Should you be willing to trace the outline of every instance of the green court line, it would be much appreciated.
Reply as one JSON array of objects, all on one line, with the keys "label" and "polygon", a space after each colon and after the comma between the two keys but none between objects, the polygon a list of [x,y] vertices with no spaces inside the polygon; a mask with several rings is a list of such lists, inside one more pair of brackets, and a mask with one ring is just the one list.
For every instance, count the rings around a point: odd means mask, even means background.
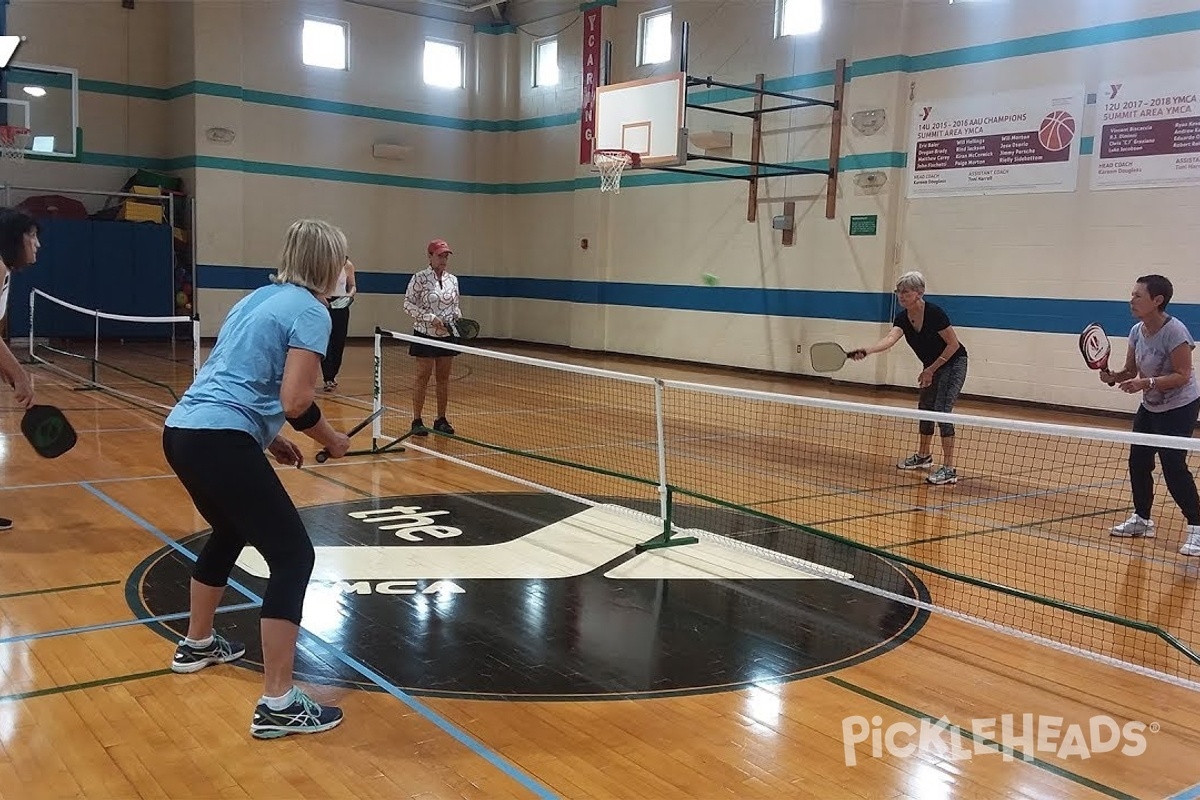
[{"label": "green court line", "polygon": [[[1046,519],[1041,519],[1027,524],[999,526],[963,532],[900,542],[893,544],[880,546],[881,551],[923,544],[927,544],[986,534],[1011,532],[1044,524],[1071,521],[1102,516],[1116,512],[1125,510],[1127,506],[1108,509],[1102,509],[1095,511]],[[867,517],[875,515],[864,515]]]},{"label": "green court line", "polygon": [[110,581],[82,584],[46,588],[16,592],[4,594],[0,594],[0,600],[29,596],[62,592],[75,590],[108,586],[121,584],[123,581]]},{"label": "green court line", "polygon": [[[1139,800],[1136,796],[1125,793],[1119,790],[1075,773],[1062,767],[1006,746],[994,740],[978,736],[971,731],[952,724],[946,728],[952,736],[955,732],[961,737],[972,742],[978,742],[995,749],[1000,753],[1009,754],[1023,762],[1028,763],[1054,775],[1113,798],[1121,800]],[[842,688],[907,715],[931,723],[938,723],[939,719],[916,709],[834,676],[827,676],[824,680]]]},{"label": "green court line", "polygon": [[0,695],[0,703],[13,702],[34,698],[101,687],[174,674],[169,667],[157,670],[107,678],[55,687],[5,695]]}]

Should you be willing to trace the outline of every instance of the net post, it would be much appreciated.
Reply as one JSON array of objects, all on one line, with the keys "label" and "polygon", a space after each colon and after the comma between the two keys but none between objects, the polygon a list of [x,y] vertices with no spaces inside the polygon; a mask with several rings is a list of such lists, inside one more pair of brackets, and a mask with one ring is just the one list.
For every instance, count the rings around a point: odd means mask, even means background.
[{"label": "net post", "polygon": [[[382,407],[381,387],[382,383],[382,336],[378,327],[374,331],[373,370],[373,396],[372,407],[373,413],[379,411]],[[371,448],[372,452],[376,451],[378,441],[382,436],[382,414],[372,422],[372,437]]]},{"label": "net post", "polygon": [[673,525],[674,487],[667,485],[661,499],[666,510],[663,515],[663,531],[658,535],[644,542],[635,545],[635,552],[643,552],[649,550],[699,543],[699,539],[694,536],[672,536]]},{"label": "net post", "polygon": [[[669,507],[669,486],[667,481],[665,439],[664,402],[665,388],[662,379],[655,379],[654,388],[658,470],[660,502],[660,513],[665,524],[667,522]],[[664,535],[669,536],[669,524],[664,530]]]},{"label": "net post", "polygon": [[100,340],[100,317],[98,313],[94,315],[95,322],[94,331],[93,358],[91,368],[91,376],[94,384],[98,383],[99,344]]},{"label": "net post", "polygon": [[[385,335],[392,339],[391,334],[380,326],[376,326],[375,331],[374,354],[374,371],[372,407],[374,412],[384,407],[383,398],[383,375],[382,342]],[[405,449],[401,444],[406,438],[408,434],[392,439],[382,446],[378,443],[385,437],[382,430],[382,414],[372,422],[372,441],[369,449],[361,452],[351,452],[346,455],[359,455],[380,454],[395,451],[404,453]]]},{"label": "net post", "polygon": [[35,363],[35,355],[34,344],[35,338],[34,315],[35,307],[36,289],[31,289],[29,299],[29,327],[28,350],[29,364]]},{"label": "net post", "polygon": [[201,342],[200,323],[198,314],[194,314],[192,321],[193,359],[193,373],[192,378],[194,382],[200,368],[200,346]]},{"label": "net post", "polygon": [[657,536],[636,546],[635,551],[640,552],[651,549],[698,543],[697,537],[673,537],[673,488],[667,481],[665,438],[665,416],[664,405],[665,384],[662,378],[655,378],[654,385],[656,435],[656,444],[658,467],[658,490],[660,498],[660,515],[662,522],[662,532]]}]

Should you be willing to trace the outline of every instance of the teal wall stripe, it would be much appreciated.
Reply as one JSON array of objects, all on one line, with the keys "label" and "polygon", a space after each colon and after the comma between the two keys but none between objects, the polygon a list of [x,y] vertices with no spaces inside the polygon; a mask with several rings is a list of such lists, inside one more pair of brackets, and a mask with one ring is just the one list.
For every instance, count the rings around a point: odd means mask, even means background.
[{"label": "teal wall stripe", "polygon": [[[466,297],[535,300],[636,307],[659,310],[681,310],[886,323],[893,318],[893,293],[738,287],[715,287],[518,277],[458,276]],[[948,311],[955,326],[988,329],[1043,333],[1076,334],[1092,321],[1099,322],[1115,340],[1126,336],[1133,322],[1127,300],[1104,300],[954,295],[939,295],[933,299]],[[266,284],[272,269],[263,267],[207,265],[198,266],[198,284],[201,289],[252,290]],[[375,294],[403,294],[410,276],[406,273],[385,273],[358,270],[359,291]],[[1200,304],[1172,303],[1171,311],[1193,330],[1200,322]]]},{"label": "teal wall stripe", "polygon": [[[599,187],[599,177],[591,176],[552,181],[513,183],[482,183],[363,172],[359,171],[255,161],[202,155],[165,159],[145,159],[90,153],[85,156],[84,162],[114,166],[140,166],[165,171],[171,171],[196,168],[339,182],[475,194],[506,195],[521,195],[569,192]],[[627,174],[623,181],[624,186],[653,186],[718,181],[724,178],[645,170]],[[904,167],[906,155],[900,151],[843,156],[839,161],[839,170],[847,171]],[[825,169],[828,162],[824,160],[791,162],[790,166]],[[713,170],[731,176],[747,173],[747,167],[730,167]]]},{"label": "teal wall stripe", "polygon": [[26,69],[14,66],[7,70],[6,79],[12,82],[42,86],[48,88],[70,89],[72,84],[72,76],[66,73]]},{"label": "teal wall stripe", "polygon": [[[894,73],[912,73],[1148,38],[1200,31],[1200,11],[1195,11],[1097,26],[966,47],[913,56],[895,55],[860,60],[848,65],[848,77],[855,78]],[[80,88],[84,91],[160,100],[169,100],[193,94],[241,99],[247,102],[459,130],[496,132],[529,130],[576,124],[580,111],[524,119],[491,120],[459,118],[317,99],[249,89],[233,85],[193,81],[165,89],[80,78]],[[771,91],[796,92],[831,86],[833,82],[833,71],[823,71],[768,80],[764,85]],[[718,89],[692,92],[689,100],[709,104],[748,98],[746,94],[734,90]],[[595,6],[616,5],[615,0],[580,4],[581,10]]]},{"label": "teal wall stripe", "polygon": [[911,73],[1061,51],[1181,33],[1200,31],[1200,11],[1196,11],[1110,24],[1021,38],[985,45],[978,45],[907,57],[904,71]]}]

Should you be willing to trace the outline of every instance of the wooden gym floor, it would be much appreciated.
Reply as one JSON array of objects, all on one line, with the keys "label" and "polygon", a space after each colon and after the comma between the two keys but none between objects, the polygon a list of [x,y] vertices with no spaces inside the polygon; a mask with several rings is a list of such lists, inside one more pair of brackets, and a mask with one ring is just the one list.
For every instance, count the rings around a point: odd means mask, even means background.
[{"label": "wooden gym floor", "polygon": [[[261,688],[260,672],[227,664],[187,676],[170,673],[171,638],[186,613],[185,567],[189,537],[206,528],[160,454],[161,417],[99,392],[81,392],[50,370],[35,369],[40,401],[62,406],[81,434],[77,449],[55,461],[40,460],[25,444],[8,394],[0,443],[0,514],[14,518],[15,528],[0,535],[0,797],[353,798],[987,798],[1200,797],[1195,754],[1200,746],[1200,694],[934,613],[859,658],[791,680],[748,681],[734,688],[623,695],[619,685],[605,698],[488,696],[488,676],[504,672],[487,660],[529,632],[492,626],[487,659],[454,637],[453,596],[443,605],[401,605],[392,625],[410,638],[354,652],[355,641],[388,642],[378,615],[365,622],[353,605],[310,591],[305,622],[322,640],[308,640],[306,655],[329,662],[330,681],[308,685],[317,699],[342,704],[347,721],[330,733],[261,743],[248,736],[249,714]],[[530,493],[527,487],[411,450],[279,471],[299,507],[317,509],[378,498]],[[569,360],[633,372],[749,388],[910,405],[912,400],[732,372],[575,355]],[[322,399],[326,415],[347,428],[360,420],[372,385],[370,346],[351,344],[337,394]],[[1099,715],[1146,725],[1144,753],[1126,756],[1119,746],[1084,757],[1060,748],[1071,725],[1085,732]],[[901,722],[916,730],[943,719],[972,757],[957,757],[932,743],[905,756],[871,752],[871,733]],[[1015,760],[968,733],[973,721],[1027,714],[1060,730],[1017,743]],[[612,629],[602,652],[579,655],[578,646],[596,632],[577,631],[578,673],[587,673],[591,663],[620,664],[626,634],[618,616],[600,616]],[[375,662],[418,677],[437,672],[483,691],[408,691],[374,668]],[[753,638],[708,640],[699,634],[676,637],[694,662],[717,650],[761,647]],[[229,591],[218,627],[228,618],[253,629],[254,586]],[[554,614],[569,604],[586,628],[589,599],[585,595],[529,605],[530,613]],[[1182,602],[1195,609],[1195,575],[1180,574]],[[868,740],[848,750],[842,732],[859,723]],[[415,668],[404,659],[427,645],[433,658]],[[987,406],[966,402],[962,412],[1007,415]],[[837,620],[817,632],[835,638],[846,634]],[[367,671],[347,677],[348,651]],[[937,516],[921,521],[923,534],[938,533]],[[450,414],[462,435],[471,429],[471,419]],[[935,601],[942,586],[926,581]]]}]

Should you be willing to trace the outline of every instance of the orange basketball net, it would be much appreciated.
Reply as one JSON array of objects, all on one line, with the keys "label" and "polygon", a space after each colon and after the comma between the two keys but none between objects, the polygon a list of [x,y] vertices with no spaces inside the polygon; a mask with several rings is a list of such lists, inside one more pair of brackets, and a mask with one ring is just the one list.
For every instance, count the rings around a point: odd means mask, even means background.
[{"label": "orange basketball net", "polygon": [[595,170],[599,172],[601,180],[600,192],[607,192],[620,193],[621,176],[626,168],[640,166],[640,155],[634,152],[620,149],[596,149],[593,155],[593,165]]},{"label": "orange basketball net", "polygon": [[6,125],[0,125],[0,158],[12,160],[23,160],[30,138],[30,132],[28,128]]}]

